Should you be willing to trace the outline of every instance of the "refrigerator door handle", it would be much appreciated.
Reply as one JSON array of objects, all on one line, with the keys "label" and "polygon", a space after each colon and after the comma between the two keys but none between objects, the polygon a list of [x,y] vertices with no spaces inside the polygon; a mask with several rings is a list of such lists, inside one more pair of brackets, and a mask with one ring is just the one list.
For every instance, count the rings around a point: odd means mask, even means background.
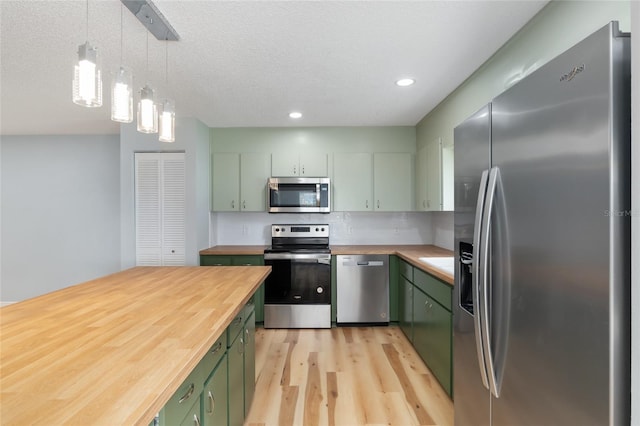
[{"label": "refrigerator door handle", "polygon": [[489,273],[489,250],[491,231],[491,219],[493,211],[497,185],[500,178],[500,172],[498,167],[494,167],[490,170],[485,201],[483,212],[481,240],[480,243],[480,251],[482,254],[479,267],[481,271],[479,279],[483,284],[479,290],[482,294],[481,302],[483,314],[481,318],[482,323],[481,328],[482,344],[490,390],[493,395],[497,398],[499,397],[496,374],[493,357],[491,351],[491,342],[489,318],[489,288],[491,285],[491,277]]},{"label": "refrigerator door handle", "polygon": [[483,305],[480,298],[481,294],[480,290],[484,285],[481,281],[480,267],[483,255],[480,244],[481,240],[484,208],[487,191],[487,186],[489,170],[486,170],[482,173],[479,187],[476,210],[474,229],[473,244],[474,250],[472,266],[472,285],[474,321],[474,333],[476,341],[477,358],[479,365],[482,381],[485,388],[490,389],[489,385],[482,334],[483,314],[482,309]]}]

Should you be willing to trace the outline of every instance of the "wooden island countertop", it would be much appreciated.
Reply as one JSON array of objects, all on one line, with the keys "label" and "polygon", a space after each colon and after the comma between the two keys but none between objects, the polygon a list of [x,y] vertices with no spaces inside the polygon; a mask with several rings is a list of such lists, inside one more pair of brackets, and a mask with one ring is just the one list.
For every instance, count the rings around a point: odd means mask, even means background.
[{"label": "wooden island countertop", "polygon": [[0,396],[0,413],[2,424],[148,425],[231,322],[270,272],[271,267],[137,267],[1,308],[0,313]]}]

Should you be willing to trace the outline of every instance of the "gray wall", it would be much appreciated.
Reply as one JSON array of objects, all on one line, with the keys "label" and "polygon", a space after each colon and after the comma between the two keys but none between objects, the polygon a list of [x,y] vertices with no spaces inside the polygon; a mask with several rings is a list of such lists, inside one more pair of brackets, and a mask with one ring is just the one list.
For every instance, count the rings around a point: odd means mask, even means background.
[{"label": "gray wall", "polygon": [[209,152],[209,128],[197,119],[180,117],[176,122],[176,141],[172,143],[158,142],[158,134],[144,134],[137,132],[135,123],[122,125],[120,137],[120,208],[121,228],[118,233],[121,237],[121,268],[125,269],[135,266],[135,221],[134,198],[134,152],[185,152],[186,166],[186,265],[199,265],[198,251],[209,246],[209,187],[210,183],[209,172],[210,167]]},{"label": "gray wall", "polygon": [[0,143],[1,161],[1,266],[0,301],[5,302],[19,301],[120,270],[119,165],[119,141],[116,135],[92,136],[3,136]]}]

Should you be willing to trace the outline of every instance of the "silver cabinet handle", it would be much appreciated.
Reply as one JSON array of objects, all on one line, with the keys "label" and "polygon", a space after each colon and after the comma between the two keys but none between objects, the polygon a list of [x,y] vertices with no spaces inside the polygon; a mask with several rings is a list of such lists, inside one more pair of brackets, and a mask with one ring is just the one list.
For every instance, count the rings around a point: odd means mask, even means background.
[{"label": "silver cabinet handle", "polygon": [[235,209],[235,200],[232,200],[231,203],[231,208],[234,209]]},{"label": "silver cabinet handle", "polygon": [[243,200],[242,203],[242,209],[245,210],[246,208],[246,200]]},{"label": "silver cabinet handle", "polygon": [[241,323],[242,321],[242,317],[239,317],[235,318],[232,322],[232,324]]},{"label": "silver cabinet handle", "polygon": [[305,169],[303,164],[302,169],[302,175],[306,174],[305,173]]},{"label": "silver cabinet handle", "polygon": [[201,425],[198,417],[197,414],[194,414],[194,426],[199,426]]},{"label": "silver cabinet handle", "polygon": [[212,348],[210,352],[213,354],[217,353],[222,347],[222,342],[218,342],[215,346],[216,347]]},{"label": "silver cabinet handle", "polygon": [[216,263],[211,266],[222,266],[224,265],[220,263]]},{"label": "silver cabinet handle", "polygon": [[381,201],[377,200],[377,207],[379,210],[380,206],[380,202]]},{"label": "silver cabinet handle", "polygon": [[297,171],[297,169],[295,165],[293,167],[293,174],[296,175],[297,173],[296,169]]},{"label": "silver cabinet handle", "polygon": [[368,202],[368,200],[365,200],[365,206],[368,210],[369,207]]},{"label": "silver cabinet handle", "polygon": [[238,353],[242,354],[244,353],[244,349],[245,343],[243,338],[241,336],[240,340],[240,344],[238,349]]},{"label": "silver cabinet handle", "polygon": [[209,409],[206,411],[208,415],[212,415],[214,411],[215,407],[215,400],[213,396],[211,391],[208,392]]},{"label": "silver cabinet handle", "polygon": [[253,264],[249,263],[246,263],[242,264],[242,266],[255,266]]},{"label": "silver cabinet handle", "polygon": [[186,394],[181,397],[178,402],[180,404],[189,399],[194,392],[195,386],[194,388],[194,383],[191,383],[188,390],[187,390]]}]

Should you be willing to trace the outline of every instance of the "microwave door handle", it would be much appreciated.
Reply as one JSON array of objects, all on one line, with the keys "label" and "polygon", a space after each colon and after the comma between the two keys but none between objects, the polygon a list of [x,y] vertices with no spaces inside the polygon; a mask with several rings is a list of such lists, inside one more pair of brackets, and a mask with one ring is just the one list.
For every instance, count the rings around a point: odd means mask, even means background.
[{"label": "microwave door handle", "polygon": [[321,186],[318,182],[318,184],[316,184],[316,206],[319,207],[320,207],[320,198]]}]

